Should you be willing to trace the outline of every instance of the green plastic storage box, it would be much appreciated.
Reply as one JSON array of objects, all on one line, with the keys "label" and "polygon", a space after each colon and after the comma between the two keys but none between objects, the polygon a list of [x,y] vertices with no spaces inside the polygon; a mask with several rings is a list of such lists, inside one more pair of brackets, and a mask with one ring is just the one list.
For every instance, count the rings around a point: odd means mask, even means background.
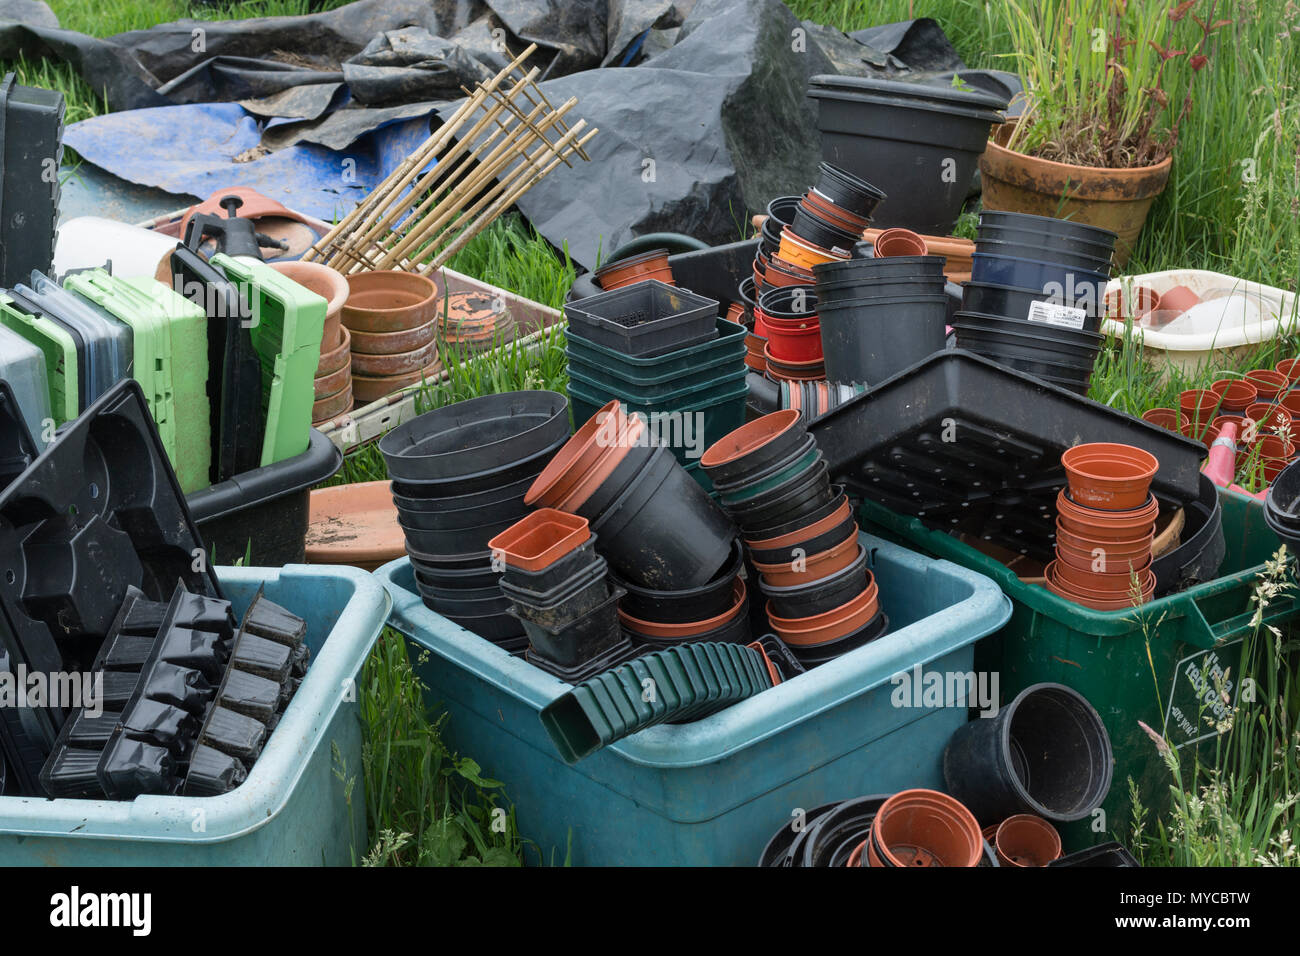
[{"label": "green plastic storage box", "polygon": [[[1110,794],[1103,804],[1105,829],[1094,832],[1091,820],[1067,827],[1067,842],[1077,846],[1127,837],[1132,817],[1127,780],[1131,775],[1139,786],[1145,806],[1157,812],[1167,800],[1171,775],[1138,721],[1167,734],[1180,749],[1203,743],[1213,746],[1214,732],[1196,712],[1196,681],[1202,665],[1240,672],[1241,639],[1251,630],[1251,598],[1265,563],[1281,545],[1264,521],[1262,501],[1220,489],[1225,552],[1219,578],[1155,600],[1135,610],[1103,612],[1086,608],[1052,594],[1045,587],[1021,581],[1011,569],[951,536],[927,528],[917,519],[898,515],[871,501],[862,503],[860,526],[990,577],[1014,600],[1014,611],[1004,629],[979,645],[977,667],[999,672],[1003,702],[1038,682],[1060,682],[1082,693],[1101,715],[1111,739],[1116,764]],[[1277,626],[1300,616],[1300,598],[1293,594],[1274,597],[1263,619]],[[1148,621],[1149,645],[1141,624]]]},{"label": "green plastic storage box", "polygon": [[444,735],[449,747],[478,761],[486,774],[503,781],[522,833],[536,841],[546,862],[563,862],[571,836],[573,865],[752,865],[773,832],[796,811],[856,796],[913,787],[942,787],[941,753],[953,731],[968,719],[965,700],[929,707],[890,680],[920,665],[926,671],[963,674],[971,671],[974,642],[1006,622],[1011,604],[988,578],[944,561],[933,561],[874,537],[862,535],[892,628],[883,638],[698,722],[652,727],[567,766],[543,729],[538,713],[570,686],[447,620],[422,604],[408,559],[392,562],[374,572],[395,599],[391,624],[409,638],[415,652],[428,651],[427,662],[417,665],[430,709],[450,712]]},{"label": "green plastic storage box", "polygon": [[293,565],[283,568],[217,568],[218,580],[240,618],[259,585],[265,583],[265,597],[306,618],[312,659],[308,673],[242,785],[216,797],[141,796],[124,802],[89,800],[0,797],[0,860],[7,865],[64,866],[206,866],[351,865],[367,853],[365,792],[362,780],[362,731],[356,692],[360,670],[388,615],[391,600],[371,575],[354,568]]},{"label": "green plastic storage box", "polygon": [[[10,297],[0,292],[0,324],[38,349],[44,359],[46,380],[49,390],[49,402],[55,424],[60,425],[77,417],[80,412],[77,347],[68,331],[43,315],[30,315],[14,306]],[[32,435],[39,435],[42,430],[36,430]]]}]

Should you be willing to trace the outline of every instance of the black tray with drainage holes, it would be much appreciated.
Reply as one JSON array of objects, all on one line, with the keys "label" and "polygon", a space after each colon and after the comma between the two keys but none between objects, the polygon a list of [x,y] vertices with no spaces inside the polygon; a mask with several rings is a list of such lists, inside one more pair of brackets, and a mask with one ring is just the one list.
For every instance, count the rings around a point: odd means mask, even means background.
[{"label": "black tray with drainage holes", "polygon": [[930,527],[976,537],[1018,553],[1049,559],[1054,546],[1055,497],[1066,481],[1059,455],[1071,446],[1088,442],[1119,442],[1153,453],[1160,465],[1151,487],[1163,504],[1182,506],[1198,498],[1201,461],[1209,451],[1201,444],[963,350],[951,350],[933,355],[813,421],[809,426],[833,473],[857,493],[902,514],[918,517]]},{"label": "black tray with drainage holes", "polygon": [[[220,598],[220,590],[138,384],[128,379],[117,384],[59,432],[47,448],[0,493],[0,648],[12,668],[49,674],[87,671],[131,587],[139,588],[150,600],[167,601],[179,578],[190,592]],[[0,708],[5,723],[21,725],[29,758],[20,774],[27,794],[66,716],[65,708],[45,707],[23,710]]]}]

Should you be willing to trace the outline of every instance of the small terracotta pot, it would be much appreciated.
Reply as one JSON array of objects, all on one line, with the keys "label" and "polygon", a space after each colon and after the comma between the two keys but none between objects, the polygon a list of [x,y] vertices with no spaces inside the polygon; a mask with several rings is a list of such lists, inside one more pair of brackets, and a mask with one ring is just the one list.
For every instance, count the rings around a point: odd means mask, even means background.
[{"label": "small terracotta pot", "polygon": [[1058,521],[1067,531],[1099,541],[1122,541],[1145,535],[1154,523],[1158,514],[1159,506],[1153,495],[1143,507],[1134,510],[1109,512],[1080,506],[1070,500],[1062,488],[1057,497]]},{"label": "small terracotta pot", "polygon": [[997,828],[994,845],[999,862],[1004,866],[1017,867],[1044,867],[1062,855],[1062,845],[1060,835],[1050,823],[1042,818],[1031,814],[1017,814],[1002,822]]},{"label": "small terracotta pot", "polygon": [[1152,556],[1149,548],[1140,556],[1125,561],[1113,556],[1105,560],[1106,571],[1093,570],[1096,560],[1091,552],[1080,552],[1065,545],[1057,544],[1056,572],[1058,580],[1078,590],[1112,594],[1124,593],[1130,589],[1131,573],[1141,574],[1149,568],[1152,562]]},{"label": "small terracotta pot", "polygon": [[[583,480],[595,471],[603,478],[613,472],[632,446],[625,440],[628,429],[628,418],[618,400],[614,399],[597,411],[554,455],[526,492],[524,499],[525,505],[553,507],[568,498]],[[570,501],[570,505],[576,508],[582,501]]]},{"label": "small terracotta pot", "polygon": [[426,276],[394,270],[355,273],[345,277],[351,291],[343,309],[342,322],[349,330],[365,332],[389,332],[416,328],[426,325],[436,317],[438,286]]},{"label": "small terracotta pot", "polygon": [[732,605],[728,610],[717,616],[700,621],[671,624],[645,621],[631,616],[620,608],[618,612],[619,619],[629,628],[646,637],[674,640],[681,640],[706,633],[732,621],[741,613],[746,603],[746,585],[742,578],[738,577],[734,580]]},{"label": "small terracotta pot", "polygon": [[928,255],[928,248],[924,239],[916,233],[903,228],[896,227],[885,230],[878,235],[873,245],[875,257],[880,258],[904,256],[921,256]]},{"label": "small terracotta pot", "polygon": [[312,410],[312,424],[319,424],[330,420],[352,409],[354,402],[354,391],[350,385],[334,395],[315,401]]},{"label": "small terracotta pot", "polygon": [[1179,405],[1181,413],[1188,418],[1190,424],[1194,427],[1200,424],[1207,424],[1219,414],[1220,396],[1212,390],[1205,389],[1183,391],[1179,396]]},{"label": "small terracotta pot", "polygon": [[1221,397],[1220,411],[1229,414],[1241,414],[1258,399],[1258,391],[1255,385],[1242,379],[1223,379],[1214,382],[1210,389]]},{"label": "small terracotta pot", "polygon": [[847,519],[851,512],[850,502],[846,499],[842,504],[826,517],[802,529],[774,538],[757,541],[745,540],[750,550],[759,551],[772,550],[793,547],[804,541],[808,541],[837,527]]},{"label": "small terracotta pot", "polygon": [[[1058,575],[1058,562],[1054,561],[1048,564],[1044,573],[1048,590],[1068,600],[1099,611],[1110,611],[1128,609],[1134,605],[1127,588],[1117,596],[1113,593],[1097,591],[1089,588],[1081,588],[1060,579]],[[1138,576],[1142,590],[1140,603],[1147,603],[1153,595],[1156,583],[1154,573],[1148,569]]]},{"label": "small terracotta pot", "polygon": [[1151,454],[1135,447],[1116,443],[1087,443],[1067,449],[1060,458],[1067,475],[1071,499],[1080,506],[1115,511],[1139,508],[1147,501],[1151,481],[1158,468],[1158,460]]},{"label": "small terracotta pot", "polygon": [[390,332],[371,332],[355,331],[351,333],[352,351],[357,354],[386,356],[400,354],[427,347],[436,337],[437,321],[431,321],[424,325],[416,328]]},{"label": "small terracotta pot", "polygon": [[766,369],[773,381],[817,381],[825,378],[825,366],[824,359],[814,359],[802,362],[785,361],[771,355],[770,342],[765,346]]},{"label": "small terracotta pot", "polygon": [[725,315],[725,320],[739,325],[744,325],[743,321],[745,309],[744,303],[739,302],[730,302]]},{"label": "small terracotta pot", "polygon": [[800,203],[806,209],[835,224],[845,231],[860,234],[867,228],[870,220],[837,205],[814,188],[807,191],[802,198]]},{"label": "small terracotta pot", "polygon": [[336,270],[321,263],[294,261],[268,263],[272,268],[325,299],[327,304],[321,347],[322,354],[335,349],[339,344],[342,328],[341,319],[343,307],[349,296],[350,290],[345,277]]},{"label": "small terracotta pot", "polygon": [[1153,408],[1143,413],[1142,420],[1174,432],[1180,432],[1183,427],[1190,424],[1188,417],[1178,410],[1170,408]]},{"label": "small terracotta pot", "polygon": [[1107,316],[1122,322],[1131,316],[1136,322],[1160,307],[1161,297],[1156,291],[1144,286],[1135,286],[1132,290],[1132,300],[1127,299],[1123,289],[1114,290],[1106,295],[1105,303]]},{"label": "small terracotta pot", "polygon": [[1159,295],[1158,307],[1161,312],[1170,312],[1175,316],[1181,314],[1201,302],[1201,297],[1187,287],[1180,285],[1172,288]]},{"label": "small terracotta pot", "polygon": [[845,540],[831,548],[805,557],[801,563],[802,570],[793,570],[789,562],[772,565],[754,563],[754,568],[762,575],[765,582],[774,587],[782,587],[800,585],[826,577],[848,566],[857,558],[859,549],[858,530],[856,524],[853,531]]},{"label": "small terracotta pot", "polygon": [[581,546],[590,539],[588,520],[579,516],[549,508],[542,508],[529,514],[504,531],[489,540],[488,547],[494,556],[499,555],[507,565],[529,571],[542,571]]},{"label": "small terracotta pot", "polygon": [[374,355],[353,351],[351,363],[354,375],[373,377],[399,376],[418,371],[437,359],[437,342],[430,341],[426,345],[404,352],[394,354]]},{"label": "small terracotta pot", "polygon": [[1112,546],[1104,542],[1090,542],[1084,545],[1077,545],[1072,542],[1084,539],[1071,535],[1069,540],[1064,540],[1058,531],[1056,546],[1056,556],[1061,563],[1081,572],[1094,573],[1126,573],[1129,568],[1139,570],[1147,566],[1152,557],[1153,532],[1133,543]]},{"label": "small terracotta pot", "polygon": [[1286,375],[1271,369],[1257,369],[1246,372],[1243,378],[1256,387],[1260,401],[1265,402],[1272,402],[1281,391],[1289,385],[1289,381]]},{"label": "small terracotta pot", "polygon": [[345,366],[332,373],[324,375],[317,375],[314,380],[314,394],[317,401],[330,396],[335,395],[349,385],[351,381],[351,371],[350,366]]},{"label": "small terracotta pot", "polygon": [[353,394],[358,402],[368,403],[385,397],[395,392],[436,378],[442,370],[441,360],[435,360],[423,369],[400,375],[377,377],[362,376],[353,371]]},{"label": "small terracotta pot", "polygon": [[1283,359],[1275,365],[1274,370],[1287,377],[1288,381],[1293,385],[1300,381],[1300,358]]},{"label": "small terracotta pot", "polygon": [[[958,284],[969,280],[973,262],[972,257],[975,251],[975,244],[972,240],[949,236],[936,236],[920,234],[930,255],[939,255],[945,258],[944,273],[948,280]],[[863,234],[865,240],[875,246],[881,234],[888,230],[868,228]]]},{"label": "small terracotta pot", "polygon": [[1250,451],[1258,460],[1265,461],[1287,462],[1295,456],[1295,446],[1290,442],[1276,435],[1266,435],[1249,444]]},{"label": "small terracotta pot", "polygon": [[1282,394],[1278,400],[1278,407],[1285,409],[1292,418],[1293,421],[1300,416],[1300,390],[1293,389]]},{"label": "small terracotta pot", "polygon": [[826,612],[806,618],[792,619],[782,618],[773,614],[770,601],[766,606],[766,612],[772,627],[783,642],[792,646],[815,647],[853,634],[867,625],[879,613],[878,588],[873,576],[866,589],[845,604]]},{"label": "small terracotta pot", "polygon": [[1154,543],[1154,529],[1128,538],[1118,539],[1097,538],[1087,534],[1080,534],[1065,527],[1057,520],[1055,530],[1056,540],[1058,545],[1063,543],[1073,548],[1089,552],[1100,547],[1109,555],[1115,555],[1124,559],[1144,552],[1150,552]]},{"label": "small terracotta pot", "polygon": [[607,264],[596,270],[593,276],[595,282],[603,291],[610,291],[651,279],[656,279],[670,285],[675,285],[669,260],[669,252],[665,249],[656,249]]},{"label": "small terracotta pot", "polygon": [[922,866],[977,867],[983,854],[983,840],[978,822],[965,806],[950,796],[934,790],[904,790],[891,797],[881,806],[874,819],[868,847],[869,858],[874,865],[901,867]]},{"label": "small terracotta pot", "polygon": [[700,458],[700,465],[708,470],[734,463],[738,464],[748,456],[770,445],[784,435],[800,428],[801,417],[796,410],[781,410],[760,417],[728,433],[708,447]]},{"label": "small terracotta pot", "polygon": [[350,356],[351,338],[349,330],[345,327],[341,327],[341,338],[339,344],[328,353],[322,353],[318,363],[316,375],[321,377],[335,373],[344,368],[350,368]]},{"label": "small terracotta pot", "polygon": [[1244,412],[1244,419],[1255,422],[1256,431],[1277,430],[1292,427],[1292,417],[1283,405],[1277,405],[1264,402],[1259,402],[1251,405]]}]

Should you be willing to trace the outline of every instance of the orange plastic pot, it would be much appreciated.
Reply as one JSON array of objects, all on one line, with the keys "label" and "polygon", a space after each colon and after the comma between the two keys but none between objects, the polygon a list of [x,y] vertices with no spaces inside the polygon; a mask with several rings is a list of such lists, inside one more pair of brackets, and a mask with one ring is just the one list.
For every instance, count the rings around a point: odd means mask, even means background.
[{"label": "orange plastic pot", "polygon": [[596,270],[593,277],[597,285],[604,291],[611,291],[651,279],[655,279],[669,285],[675,285],[669,259],[669,252],[665,249],[656,249],[610,263]]},{"label": "orange plastic pot", "polygon": [[1058,523],[1067,530],[1081,536],[1107,541],[1120,541],[1145,535],[1155,521],[1159,511],[1158,501],[1152,495],[1142,508],[1121,512],[1109,512],[1080,506],[1070,500],[1063,488],[1057,498]]},{"label": "orange plastic pot", "polygon": [[1292,427],[1292,417],[1284,406],[1271,404],[1266,402],[1258,402],[1245,409],[1244,418],[1256,423],[1256,431],[1275,430]]},{"label": "orange plastic pot", "polygon": [[825,366],[824,357],[799,362],[783,360],[773,355],[770,340],[765,347],[766,370],[774,381],[818,381],[825,378]]},{"label": "orange plastic pot", "polygon": [[928,248],[924,239],[912,230],[896,227],[885,230],[878,235],[873,245],[875,257],[880,258],[906,256],[921,256],[928,255]]},{"label": "orange plastic pot", "polygon": [[1096,568],[1100,558],[1094,554],[1094,549],[1081,550],[1058,542],[1056,548],[1059,578],[1064,581],[1100,591],[1127,591],[1130,572],[1141,572],[1149,567],[1152,561],[1150,548],[1127,557],[1111,554],[1109,550],[1098,544],[1097,548],[1105,553],[1100,557],[1101,568]]},{"label": "orange plastic pot", "polygon": [[397,510],[392,497],[390,481],[384,480],[312,489],[309,498],[308,526],[305,543],[305,561],[310,564],[350,565],[371,571],[405,554],[405,537],[397,519]]},{"label": "orange plastic pot", "polygon": [[902,791],[885,801],[874,819],[868,847],[869,862],[877,866],[910,867],[916,866],[977,867],[983,854],[983,840],[979,824],[969,810],[955,798],[935,791],[918,789]]},{"label": "orange plastic pot", "polygon": [[751,550],[760,551],[793,547],[804,541],[808,541],[837,527],[847,519],[851,512],[850,502],[846,498],[841,506],[824,518],[802,529],[778,537],[756,541],[745,540]]},{"label": "orange plastic pot", "polygon": [[801,417],[797,410],[781,410],[760,417],[728,433],[708,447],[700,458],[700,465],[707,469],[714,469],[740,460],[758,451],[799,426]]},{"label": "orange plastic pot", "polygon": [[647,426],[644,420],[638,416],[628,416],[625,425],[615,440],[616,446],[607,450],[609,453],[593,468],[584,474],[558,502],[555,506],[558,510],[576,512],[577,508],[589,499],[624,459],[630,449],[639,445]]},{"label": "orange plastic pot", "polygon": [[1066,471],[1071,500],[1082,506],[1114,511],[1140,508],[1147,501],[1151,481],[1158,469],[1158,460],[1151,454],[1135,447],[1117,443],[1086,443],[1069,448],[1061,455],[1061,462]]},{"label": "orange plastic pot", "polygon": [[1286,377],[1292,385],[1300,381],[1300,358],[1292,358],[1280,361],[1275,365],[1274,370]]},{"label": "orange plastic pot", "polygon": [[1056,526],[1056,542],[1059,550],[1062,545],[1090,555],[1097,549],[1102,549],[1107,560],[1113,559],[1126,561],[1143,554],[1150,554],[1154,541],[1154,523],[1152,529],[1144,534],[1125,539],[1106,539],[1078,533],[1065,528],[1058,519]]},{"label": "orange plastic pot", "polygon": [[1300,389],[1294,389],[1280,395],[1278,399],[1278,407],[1285,409],[1292,418],[1293,421],[1300,416]]},{"label": "orange plastic pot", "polygon": [[849,258],[847,254],[839,255],[834,252],[812,244],[798,237],[788,225],[782,231],[779,252],[780,257],[793,264],[810,270],[816,265],[824,263],[843,260]]},{"label": "orange plastic pot", "polygon": [[995,835],[994,846],[999,862],[1004,866],[1017,867],[1044,867],[1062,855],[1062,843],[1059,833],[1047,820],[1032,814],[1017,814],[1003,821],[998,827]]},{"label": "orange plastic pot", "polygon": [[1225,413],[1232,414],[1240,414],[1257,401],[1258,391],[1255,385],[1243,379],[1222,379],[1214,382],[1210,389],[1221,397],[1220,411]]},{"label": "orange plastic pot", "polygon": [[754,567],[768,584],[774,587],[794,586],[821,579],[845,568],[857,558],[859,546],[857,528],[841,543],[831,548],[806,557],[802,564],[802,570],[793,570],[789,562],[773,565],[754,563]]},{"label": "orange plastic pot", "polygon": [[779,287],[794,285],[806,285],[813,284],[815,279],[811,269],[785,259],[778,253],[770,258],[765,268],[765,281],[768,286]]},{"label": "orange plastic pot", "polygon": [[631,629],[646,637],[680,640],[706,633],[732,621],[739,615],[745,606],[746,588],[744,580],[738,577],[734,581],[733,604],[728,610],[717,616],[700,621],[670,624],[646,621],[631,616],[620,608],[618,612],[619,619]]},{"label": "orange plastic pot", "polygon": [[490,540],[488,546],[494,557],[499,555],[507,565],[529,571],[542,571],[589,540],[590,534],[587,519],[551,508],[543,508],[529,514]]},{"label": "orange plastic pot", "polygon": [[796,619],[782,618],[773,614],[770,601],[765,608],[771,625],[783,642],[798,647],[814,647],[852,634],[866,626],[879,613],[878,588],[873,576],[865,590],[845,604],[817,615]]},{"label": "orange plastic pot", "polygon": [[1204,389],[1182,391],[1179,396],[1180,410],[1193,426],[1207,424],[1219,414],[1220,396],[1212,390]]},{"label": "orange plastic pot", "polygon": [[[1046,567],[1044,575],[1048,589],[1059,596],[1071,601],[1096,610],[1106,611],[1126,609],[1134,606],[1127,588],[1117,594],[1075,585],[1062,579],[1059,574],[1059,565],[1057,561],[1052,561]],[[1153,595],[1156,581],[1154,573],[1149,569],[1139,574],[1139,585],[1141,589],[1140,603],[1146,603]]]},{"label": "orange plastic pot", "polygon": [[587,476],[596,471],[607,477],[625,457],[632,443],[627,440],[628,416],[624,415],[619,401],[614,399],[598,410],[560,449],[537,477],[525,495],[525,505],[555,507],[562,502],[572,508],[582,502],[572,500],[572,493]]},{"label": "orange plastic pot", "polygon": [[834,223],[845,231],[856,233],[864,233],[870,220],[837,205],[815,189],[809,189],[801,200],[801,205],[811,212],[817,213],[825,219]]},{"label": "orange plastic pot", "polygon": [[1142,414],[1142,420],[1174,432],[1180,432],[1183,427],[1190,424],[1189,418],[1177,409],[1159,407],[1150,409]]},{"label": "orange plastic pot", "polygon": [[862,859],[863,861],[864,851],[867,846],[868,841],[864,840],[853,850],[845,864],[846,867],[856,868],[863,866]]},{"label": "orange plastic pot", "polygon": [[1264,435],[1248,445],[1250,452],[1258,459],[1264,461],[1288,461],[1295,456],[1295,448],[1292,443],[1276,435]]},{"label": "orange plastic pot", "polygon": [[1246,372],[1244,379],[1256,387],[1260,401],[1271,402],[1283,388],[1287,387],[1289,383],[1288,377],[1282,373],[1271,369],[1257,369]]}]

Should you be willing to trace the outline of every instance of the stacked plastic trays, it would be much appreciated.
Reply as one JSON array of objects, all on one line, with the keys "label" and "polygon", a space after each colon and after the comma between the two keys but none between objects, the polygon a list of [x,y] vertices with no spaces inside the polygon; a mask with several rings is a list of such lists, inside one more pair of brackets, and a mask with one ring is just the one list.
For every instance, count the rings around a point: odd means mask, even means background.
[{"label": "stacked plastic trays", "polygon": [[702,449],[743,422],[747,395],[744,326],[718,318],[718,302],[653,279],[646,279],[566,306],[569,391],[575,422],[586,421],[613,398],[647,421],[651,433],[707,488],[706,478],[697,467]]},{"label": "stacked plastic trays", "polygon": [[459,625],[517,654],[529,643],[520,620],[510,614],[511,601],[501,593],[488,542],[529,513],[523,496],[545,465],[568,438],[568,403],[561,394],[545,391],[524,391],[483,396],[430,411],[392,430],[379,442],[392,482],[392,490],[417,586],[426,605]]},{"label": "stacked plastic trays", "polygon": [[1017,213],[985,211],[981,215],[970,281],[963,285],[962,309],[952,319],[958,346],[1080,394],[1086,394],[1101,341],[1099,331],[1116,235],[1104,229],[1064,220]]},{"label": "stacked plastic trays", "polygon": [[4,320],[10,305],[10,300],[0,294],[0,379],[8,384],[27,430],[33,436],[46,435],[46,422],[53,422],[48,373],[44,355],[40,348],[19,333],[8,327]]}]

